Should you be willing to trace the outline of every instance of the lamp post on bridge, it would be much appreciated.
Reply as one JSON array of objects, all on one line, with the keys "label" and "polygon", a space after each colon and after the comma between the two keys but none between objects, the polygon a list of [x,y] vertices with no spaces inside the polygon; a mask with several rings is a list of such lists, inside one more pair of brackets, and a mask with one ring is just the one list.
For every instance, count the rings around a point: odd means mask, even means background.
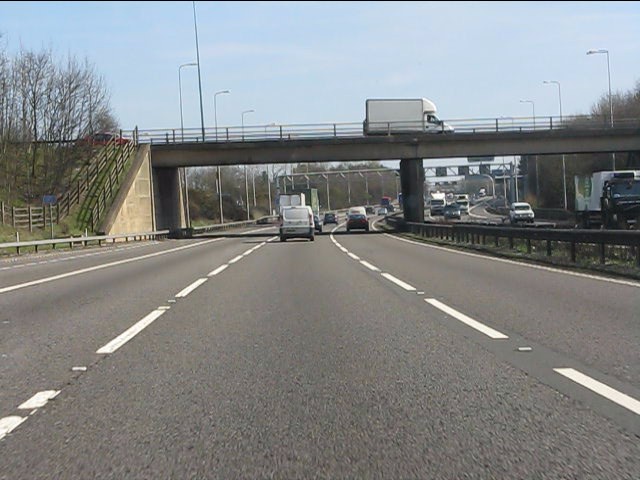
[{"label": "lamp post on bridge", "polygon": [[[609,51],[605,49],[599,49],[597,50],[590,50],[586,52],[587,55],[598,54],[606,54],[607,58],[608,84],[608,89],[610,112],[610,124],[613,129],[614,124],[613,115],[613,109],[611,89],[610,61],[609,60]],[[615,152],[612,152],[612,167],[614,172],[616,169],[616,163]]]},{"label": "lamp post on bridge", "polygon": [[182,96],[181,81],[181,71],[183,67],[197,66],[197,63],[193,62],[189,62],[191,63],[186,63],[179,66],[179,96],[180,108],[181,130],[181,139],[184,143],[184,135],[183,114]]},{"label": "lamp post on bridge", "polygon": [[[563,182],[564,204],[564,209],[567,210],[568,206],[567,197],[566,174],[565,154],[563,152],[562,157],[562,176]],[[556,84],[558,88],[559,107],[560,117],[560,123],[562,124],[563,117],[562,112],[561,89],[560,82],[552,80],[548,81],[544,80],[543,83],[546,84]]]}]

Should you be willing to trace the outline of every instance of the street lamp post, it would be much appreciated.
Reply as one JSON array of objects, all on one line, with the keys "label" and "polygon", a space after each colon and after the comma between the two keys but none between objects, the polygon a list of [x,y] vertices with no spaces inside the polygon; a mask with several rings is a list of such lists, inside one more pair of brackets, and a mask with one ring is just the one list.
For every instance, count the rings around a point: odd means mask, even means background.
[{"label": "street lamp post", "polygon": [[[540,191],[539,184],[539,176],[538,159],[536,154],[534,157],[536,173],[536,202],[540,201],[539,200]],[[530,103],[532,104],[533,114],[533,121],[534,131],[535,129],[535,103],[531,100],[520,100],[520,103]]]},{"label": "street lamp post", "polygon": [[244,118],[245,114],[252,113],[253,113],[256,111],[252,109],[251,110],[247,110],[242,112],[242,139],[244,142]]},{"label": "street lamp post", "polygon": [[183,64],[179,66],[179,94],[180,108],[181,130],[181,137],[182,141],[184,141],[184,137],[183,114],[182,97],[181,80],[181,69],[185,67],[193,66],[197,66],[197,63],[193,62],[189,63]]},{"label": "street lamp post", "polygon": [[245,165],[244,168],[245,184],[246,202],[247,216],[247,220],[250,220],[249,196],[248,183],[248,178],[247,165]]},{"label": "street lamp post", "polygon": [[[245,178],[246,203],[247,211],[247,220],[250,220],[249,198],[248,181],[247,167],[246,165],[244,166]],[[255,112],[255,110],[251,109],[252,110],[247,110],[242,112],[241,116],[242,120],[242,140],[244,140],[244,118],[245,114]]]},{"label": "street lamp post", "polygon": [[[181,140],[184,141],[184,132],[183,115],[182,100],[181,77],[181,69],[184,67],[193,66],[197,66],[197,63],[191,62],[179,66],[179,93],[180,107],[181,129]],[[187,170],[183,167],[183,174],[185,193],[185,203],[186,221],[187,227],[191,227],[189,206],[188,185]]]},{"label": "street lamp post", "polygon": [[198,36],[197,27],[196,11],[195,4],[195,0],[193,2],[194,25],[196,46],[197,62],[198,71],[199,91],[200,107],[201,119],[202,141],[205,142],[205,135],[204,118],[203,107],[201,78],[201,74],[199,54]]},{"label": "street lamp post", "polygon": [[[565,154],[563,152],[562,157],[562,177],[563,181],[564,203],[564,209],[567,210],[568,206],[567,197],[566,174]],[[550,81],[543,81],[544,84],[556,84],[558,88],[559,103],[560,119],[560,124],[562,124],[563,118],[562,112],[561,89],[560,82],[552,80]]]},{"label": "street lamp post", "polygon": [[[217,173],[216,171],[217,181],[219,202],[220,218],[220,224],[224,223],[223,204],[222,190],[221,179],[221,167],[217,165]],[[220,94],[230,94],[230,90],[222,90],[214,93],[214,107],[215,137],[215,141],[218,142],[217,109],[216,96]]]},{"label": "street lamp post", "polygon": [[[586,55],[599,54],[606,54],[607,58],[608,82],[608,89],[610,112],[610,124],[613,129],[614,124],[613,115],[613,109],[611,89],[610,61],[609,60],[609,51],[605,49],[599,49],[597,50],[591,50],[587,51]],[[616,165],[615,152],[612,152],[612,161],[613,171],[617,170],[616,169]]]},{"label": "street lamp post", "polygon": [[329,175],[322,174],[321,176],[326,178],[326,184],[327,202],[327,210],[331,210],[330,203],[330,199],[329,180]]},{"label": "street lamp post", "polygon": [[214,93],[214,111],[215,139],[217,143],[218,138],[217,113],[217,104],[216,99],[217,95],[224,94],[228,94],[232,93],[228,90],[223,90]]}]

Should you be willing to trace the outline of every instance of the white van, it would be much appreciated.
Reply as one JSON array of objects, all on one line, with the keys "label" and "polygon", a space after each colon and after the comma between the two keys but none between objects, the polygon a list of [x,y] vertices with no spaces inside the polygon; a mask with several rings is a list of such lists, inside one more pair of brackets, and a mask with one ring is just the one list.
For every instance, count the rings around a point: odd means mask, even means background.
[{"label": "white van", "polygon": [[281,213],[280,236],[280,241],[283,242],[290,238],[307,238],[311,241],[314,241],[314,232],[315,228],[313,212],[310,206],[292,206],[283,208]]}]

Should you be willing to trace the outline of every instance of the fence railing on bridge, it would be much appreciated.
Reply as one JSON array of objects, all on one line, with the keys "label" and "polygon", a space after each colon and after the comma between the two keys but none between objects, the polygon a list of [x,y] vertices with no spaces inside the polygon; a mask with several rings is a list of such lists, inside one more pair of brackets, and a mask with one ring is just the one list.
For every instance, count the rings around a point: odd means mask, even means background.
[{"label": "fence railing on bridge", "polygon": [[[280,124],[204,128],[204,138],[202,128],[182,128],[123,131],[123,135],[140,143],[165,144],[214,142],[223,143],[235,142],[280,141],[333,138],[355,138],[364,136],[363,122],[350,122],[352,123]],[[462,134],[508,132],[520,133],[571,129],[576,130],[596,130],[636,128],[640,127],[640,119],[615,119],[613,126],[607,116],[584,116],[509,117],[443,120],[454,128],[454,135]],[[399,122],[410,134],[420,133],[422,122]],[[394,122],[390,122],[387,129],[390,134],[394,132]]]}]

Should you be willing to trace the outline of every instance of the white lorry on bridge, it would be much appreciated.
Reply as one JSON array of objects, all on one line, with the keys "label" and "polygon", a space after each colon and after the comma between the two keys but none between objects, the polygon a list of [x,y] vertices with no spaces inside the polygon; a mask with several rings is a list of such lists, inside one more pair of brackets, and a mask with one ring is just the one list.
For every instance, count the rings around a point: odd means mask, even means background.
[{"label": "white lorry on bridge", "polygon": [[403,133],[448,133],[453,132],[453,128],[438,118],[436,114],[437,110],[433,102],[425,98],[417,99],[366,99],[366,115],[364,123],[364,135],[387,135]]}]

